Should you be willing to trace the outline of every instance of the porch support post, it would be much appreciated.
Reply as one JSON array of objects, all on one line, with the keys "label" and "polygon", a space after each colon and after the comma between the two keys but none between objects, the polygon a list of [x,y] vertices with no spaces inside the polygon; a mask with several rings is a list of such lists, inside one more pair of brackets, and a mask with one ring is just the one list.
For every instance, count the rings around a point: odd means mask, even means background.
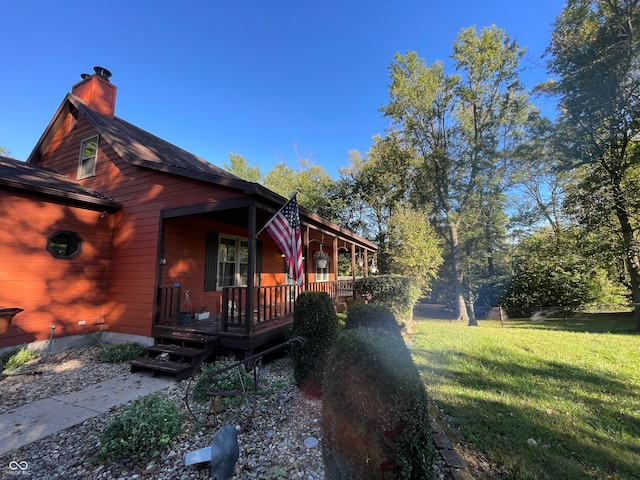
[{"label": "porch support post", "polygon": [[306,229],[306,235],[304,235],[302,241],[304,246],[303,250],[304,254],[304,265],[305,267],[304,269],[305,289],[309,283],[309,273],[310,265],[313,265],[313,262],[310,262],[309,254],[310,252],[309,246],[310,244],[310,228],[307,224]]},{"label": "porch support post", "polygon": [[336,235],[333,239],[332,260],[332,270],[334,271],[334,275],[336,282],[338,279],[338,239]]},{"label": "porch support post", "polygon": [[246,333],[250,335],[253,330],[254,322],[253,315],[255,275],[256,251],[257,245],[256,238],[256,208],[253,204],[249,206],[248,223],[248,239],[247,278],[247,289],[245,310],[246,328]]},{"label": "porch support post", "polygon": [[364,276],[367,277],[368,277],[368,250],[366,249],[364,249]]},{"label": "porch support post", "polygon": [[355,282],[356,278],[356,247],[355,243],[352,243],[351,250],[351,259],[352,273],[352,277]]}]

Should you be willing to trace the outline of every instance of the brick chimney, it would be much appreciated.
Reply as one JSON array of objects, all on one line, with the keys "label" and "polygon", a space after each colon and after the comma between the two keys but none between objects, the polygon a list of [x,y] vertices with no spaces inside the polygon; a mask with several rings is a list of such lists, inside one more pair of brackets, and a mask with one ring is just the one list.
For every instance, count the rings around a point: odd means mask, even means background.
[{"label": "brick chimney", "polygon": [[110,82],[111,72],[103,67],[96,66],[94,69],[95,74],[81,74],[82,80],[73,86],[71,93],[79,97],[87,104],[89,108],[110,118],[114,118],[116,95],[117,88]]}]

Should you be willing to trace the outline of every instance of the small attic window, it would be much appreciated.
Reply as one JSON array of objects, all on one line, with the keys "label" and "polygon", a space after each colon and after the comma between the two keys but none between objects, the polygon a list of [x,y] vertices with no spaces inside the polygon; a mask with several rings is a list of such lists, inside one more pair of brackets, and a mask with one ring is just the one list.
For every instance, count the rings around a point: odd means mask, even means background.
[{"label": "small attic window", "polygon": [[63,231],[58,231],[58,232],[50,236],[47,241],[47,251],[56,258],[65,259],[72,259],[81,253],[82,247],[82,239],[75,232]]},{"label": "small attic window", "polygon": [[95,176],[97,159],[98,143],[98,135],[82,141],[81,145],[77,178],[80,179]]}]

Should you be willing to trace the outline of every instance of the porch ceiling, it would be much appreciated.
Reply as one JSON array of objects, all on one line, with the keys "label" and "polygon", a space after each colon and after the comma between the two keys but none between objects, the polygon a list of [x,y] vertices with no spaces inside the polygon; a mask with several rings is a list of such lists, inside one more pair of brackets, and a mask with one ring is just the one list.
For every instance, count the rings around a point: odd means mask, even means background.
[{"label": "porch ceiling", "polygon": [[[163,219],[194,215],[213,219],[236,226],[247,227],[249,220],[249,206],[256,206],[256,230],[258,231],[267,223],[280,207],[275,208],[271,205],[257,200],[249,196],[245,197],[211,202],[168,209],[162,212]],[[336,238],[340,241],[355,245],[376,252],[378,248],[376,244],[322,218],[301,208],[300,217],[303,228],[310,228],[310,238],[319,239],[324,235],[328,242],[330,238]]]}]

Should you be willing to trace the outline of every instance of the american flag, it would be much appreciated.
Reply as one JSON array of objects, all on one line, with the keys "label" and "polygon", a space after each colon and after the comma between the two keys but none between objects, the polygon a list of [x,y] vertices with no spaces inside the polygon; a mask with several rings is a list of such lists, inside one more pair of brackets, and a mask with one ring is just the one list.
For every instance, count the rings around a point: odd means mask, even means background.
[{"label": "american flag", "polygon": [[303,265],[299,211],[296,198],[294,195],[277,214],[272,217],[264,228],[266,229],[284,254],[291,274],[299,286],[303,284]]}]

